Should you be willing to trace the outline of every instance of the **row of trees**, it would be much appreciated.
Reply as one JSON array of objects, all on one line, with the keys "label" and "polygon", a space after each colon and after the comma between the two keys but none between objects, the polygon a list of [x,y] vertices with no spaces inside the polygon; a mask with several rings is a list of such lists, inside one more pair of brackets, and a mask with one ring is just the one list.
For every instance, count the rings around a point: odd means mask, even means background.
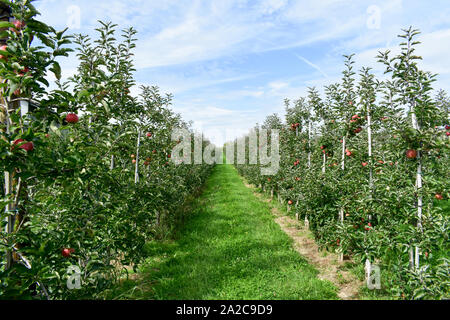
[{"label": "row of trees", "polygon": [[[125,266],[136,266],[145,256],[144,244],[150,240],[164,236],[184,217],[182,207],[203,183],[211,170],[211,165],[175,165],[171,160],[171,151],[178,142],[171,139],[172,129],[191,127],[170,110],[171,95],[162,96],[157,87],[141,87],[140,97],[130,96],[130,89],[134,84],[133,52],[136,32],[133,28],[123,30],[118,41],[116,25],[101,22],[94,40],[84,35],[68,36],[35,19],[38,13],[30,1],[1,1],[2,8],[12,17],[7,21],[0,22],[1,36],[6,42],[0,49],[0,72],[2,97],[0,131],[0,171],[4,173],[1,186],[5,192],[0,198],[1,221],[0,242],[0,298],[99,298],[107,296],[110,288],[124,275]],[[58,59],[69,55],[71,44],[75,44],[77,56],[80,62],[76,74],[66,82],[61,82],[61,69]],[[49,91],[48,74],[53,73],[57,80],[54,90]],[[67,281],[73,272],[79,273],[80,286],[77,290],[77,278],[67,285]],[[31,45],[34,38],[38,45]],[[206,147],[208,141],[204,141],[202,147]]]},{"label": "row of trees", "polygon": [[[381,267],[381,277],[386,291],[403,298],[449,298],[449,195],[448,182],[450,170],[449,153],[449,114],[450,100],[442,90],[434,96],[432,84],[436,76],[419,69],[415,47],[419,42],[415,40],[419,32],[410,28],[401,35],[400,54],[391,58],[390,51],[378,54],[378,61],[385,65],[387,78],[380,82],[368,68],[362,68],[356,78],[353,55],[345,56],[345,68],[341,82],[325,86],[323,98],[315,88],[310,88],[308,96],[292,102],[285,100],[286,114],[285,123],[276,115],[269,116],[261,128],[280,130],[280,143],[281,167],[277,174],[272,176],[261,175],[260,166],[237,165],[238,171],[251,182],[268,191],[277,193],[280,201],[287,203],[289,209],[307,224],[322,247],[341,253],[341,259],[351,258],[365,263],[368,274],[374,262]],[[260,125],[253,129],[258,133]]]}]

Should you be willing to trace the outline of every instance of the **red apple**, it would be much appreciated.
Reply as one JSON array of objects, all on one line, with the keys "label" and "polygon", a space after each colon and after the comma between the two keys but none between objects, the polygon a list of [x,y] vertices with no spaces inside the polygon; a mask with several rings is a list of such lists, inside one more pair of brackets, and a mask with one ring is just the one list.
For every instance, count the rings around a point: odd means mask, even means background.
[{"label": "red apple", "polygon": [[443,196],[440,194],[436,194],[435,197],[437,200],[443,200]]},{"label": "red apple", "polygon": [[78,122],[79,120],[78,116],[76,115],[78,114],[73,113],[69,113],[68,115],[67,113],[66,120],[69,124],[70,123],[74,124]]},{"label": "red apple", "polygon": [[446,125],[445,128],[446,130],[450,130],[450,125]]},{"label": "red apple", "polygon": [[134,153],[133,155],[132,153],[130,157],[134,159],[135,157]]},{"label": "red apple", "polygon": [[149,161],[145,161],[144,164],[146,166],[148,166],[150,164]]},{"label": "red apple", "polygon": [[446,132],[446,136],[450,136],[450,132]]},{"label": "red apple", "polygon": [[64,248],[61,253],[63,257],[67,258],[70,257],[71,253],[75,251],[74,250],[69,248]]},{"label": "red apple", "polygon": [[154,150],[151,152],[155,154],[156,152],[156,150]]},{"label": "red apple", "polygon": [[366,162],[362,162],[362,166],[365,167],[369,164]]},{"label": "red apple", "polygon": [[151,137],[152,135],[149,131],[146,135],[147,137]]},{"label": "red apple", "polygon": [[[34,150],[34,144],[31,142],[26,142],[19,146],[19,148],[26,150],[28,152]],[[14,141],[14,145],[17,145],[25,141],[22,139],[18,139]]]},{"label": "red apple", "polygon": [[168,154],[167,157],[170,158],[171,158],[171,154]]},{"label": "red apple", "polygon": [[[7,45],[4,45],[0,46],[0,51],[6,51],[7,49]],[[6,57],[2,55],[0,55],[0,59],[6,59]]]},{"label": "red apple", "polygon": [[23,21],[17,20],[13,22],[14,25],[17,30],[18,30],[22,29],[25,25],[25,23]]},{"label": "red apple", "polygon": [[406,151],[406,157],[410,159],[415,159],[417,156],[417,151],[412,149],[410,149]]},{"label": "red apple", "polygon": [[350,157],[352,154],[352,152],[350,150],[346,149],[345,154]]},{"label": "red apple", "polygon": [[354,133],[358,133],[362,131],[362,129],[363,128],[359,127],[355,129],[354,132]]},{"label": "red apple", "polygon": [[134,160],[133,158],[132,163],[135,164],[136,162],[135,158]]},{"label": "red apple", "polygon": [[378,163],[383,164],[384,164],[384,161],[383,160],[379,160]]},{"label": "red apple", "polygon": [[25,74],[26,74],[31,71],[30,70],[28,67],[25,67],[25,68],[21,70],[18,74],[20,76],[25,76]]},{"label": "red apple", "polygon": [[17,139],[14,141],[14,145],[16,145],[22,142],[24,142],[24,140],[22,139]]},{"label": "red apple", "polygon": [[358,116],[360,115],[353,115],[351,119],[354,120],[361,118]]},{"label": "red apple", "polygon": [[290,199],[288,202],[289,205],[292,205],[293,203],[292,199],[291,201]]}]

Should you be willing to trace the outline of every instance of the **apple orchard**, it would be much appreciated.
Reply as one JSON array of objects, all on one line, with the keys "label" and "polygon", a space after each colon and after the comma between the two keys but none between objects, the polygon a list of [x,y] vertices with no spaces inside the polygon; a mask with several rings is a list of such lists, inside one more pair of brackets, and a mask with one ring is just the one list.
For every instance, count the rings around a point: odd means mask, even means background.
[{"label": "apple orchard", "polygon": [[[195,135],[187,122],[170,109],[172,96],[161,94],[157,86],[142,86],[138,97],[130,95],[130,88],[135,85],[133,58],[136,31],[132,28],[118,31],[116,24],[99,22],[95,40],[85,35],[68,35],[36,19],[38,13],[30,1],[0,1],[1,20],[0,73],[1,82],[0,127],[1,215],[0,246],[0,297],[28,299],[104,299],[126,274],[146,258],[143,248],[147,242],[164,238],[185,221],[187,204],[196,197],[214,165],[206,163],[191,165],[184,163],[176,165],[171,160],[171,152],[180,141],[172,141],[171,134],[176,128],[191,132],[193,151]],[[380,266],[383,288],[391,296],[402,299],[432,299],[449,297],[449,134],[449,99],[443,91],[433,92],[434,75],[419,69],[419,59],[414,50],[419,33],[411,28],[402,33],[399,56],[381,52],[377,58],[385,67],[387,79],[377,80],[369,68],[353,71],[353,55],[346,56],[342,81],[325,87],[323,97],[316,88],[310,88],[308,97],[286,102],[285,122],[276,115],[270,115],[260,129],[278,129],[280,134],[280,169],[272,176],[261,175],[261,165],[235,164],[240,174],[263,191],[270,192],[289,207],[289,213],[304,221],[313,233],[316,241],[323,249],[340,252],[342,260],[355,260],[361,267],[375,265]],[[62,81],[59,61],[73,52],[79,60],[77,72],[66,81]],[[81,269],[81,288],[73,291],[66,286],[68,268],[74,265]],[[56,76],[55,88],[50,91],[49,75]],[[200,146],[203,153],[210,143],[204,140]]]},{"label": "apple orchard", "polygon": [[414,48],[419,32],[410,28],[401,35],[400,54],[392,57],[389,52],[379,54],[378,61],[385,65],[386,80],[379,81],[367,67],[355,72],[353,55],[345,56],[345,66],[341,82],[325,86],[323,98],[316,88],[310,88],[307,96],[294,101],[285,100],[286,116],[284,123],[276,114],[267,117],[263,125],[254,129],[280,129],[280,169],[276,175],[269,177],[260,174],[259,166],[237,165],[238,172],[266,192],[277,195],[280,202],[287,204],[288,211],[304,221],[314,234],[316,242],[324,249],[339,252],[342,260],[359,261],[363,273],[370,273],[371,264],[380,267],[382,284],[389,296],[418,299],[443,298],[449,295],[449,183],[449,115],[450,99],[443,90],[432,96],[432,84],[436,76],[420,70]]},{"label": "apple orchard", "polygon": [[[143,245],[149,240],[164,237],[183,217],[182,205],[195,194],[210,172],[211,165],[175,165],[170,161],[170,153],[177,142],[172,141],[170,134],[174,128],[188,128],[188,124],[170,110],[171,95],[162,95],[156,87],[141,87],[140,97],[131,97],[129,88],[134,85],[132,53],[135,43],[133,28],[121,31],[120,40],[113,40],[117,33],[116,26],[110,23],[101,23],[95,41],[81,34],[72,38],[35,19],[37,12],[29,1],[9,2],[9,8],[2,2],[1,7],[12,19],[0,22],[2,37],[7,40],[0,48],[0,73],[2,90],[0,144],[3,194],[0,203],[2,210],[0,246],[0,297],[5,298],[33,298],[54,299],[79,298],[101,298],[124,274],[124,266],[136,266],[143,258]],[[80,61],[76,75],[65,82],[61,82],[61,69],[57,59],[68,55],[70,43],[76,44],[76,53]],[[82,270],[80,290],[69,290],[66,285],[67,267],[77,265]],[[48,73],[56,75],[56,89],[48,91]],[[24,114],[23,104],[30,110]],[[207,145],[209,141],[204,141],[201,148]]]}]

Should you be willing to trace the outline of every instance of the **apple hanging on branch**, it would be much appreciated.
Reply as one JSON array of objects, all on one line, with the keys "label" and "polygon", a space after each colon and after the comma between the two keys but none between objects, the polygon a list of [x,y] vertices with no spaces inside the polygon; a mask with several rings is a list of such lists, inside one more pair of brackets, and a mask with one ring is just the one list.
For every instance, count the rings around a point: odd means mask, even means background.
[{"label": "apple hanging on branch", "polygon": [[63,257],[67,258],[71,256],[75,251],[73,248],[66,248],[62,249],[61,253]]},{"label": "apple hanging on branch", "polygon": [[77,123],[79,120],[79,116],[78,118],[77,114],[73,113],[69,113],[68,115],[67,113],[66,120],[67,122],[73,124]]},{"label": "apple hanging on branch", "polygon": [[[6,51],[7,49],[7,45],[4,45],[0,46],[0,51]],[[0,55],[0,60],[7,60],[7,59],[4,55]]]},{"label": "apple hanging on branch", "polygon": [[410,149],[406,151],[406,157],[410,159],[415,159],[417,156],[417,151],[413,149]]},{"label": "apple hanging on branch", "polygon": [[[34,146],[33,142],[26,142],[22,139],[18,139],[14,141],[14,145],[18,145],[20,144],[19,148],[22,149],[27,150],[25,151],[29,152],[34,150]],[[25,143],[23,143],[24,141]]]}]

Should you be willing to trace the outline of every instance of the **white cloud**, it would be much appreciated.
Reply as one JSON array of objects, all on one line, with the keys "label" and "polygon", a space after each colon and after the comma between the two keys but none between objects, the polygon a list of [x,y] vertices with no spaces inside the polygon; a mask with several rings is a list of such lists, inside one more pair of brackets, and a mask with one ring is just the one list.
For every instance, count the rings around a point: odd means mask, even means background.
[{"label": "white cloud", "polygon": [[278,11],[282,8],[286,6],[287,2],[286,0],[265,0],[264,2],[263,0],[260,6],[261,9],[260,9],[263,14],[272,14]]},{"label": "white cloud", "polygon": [[[425,58],[421,65],[424,69],[440,74],[435,87],[450,90],[450,61],[447,57],[450,50],[450,8],[445,0],[436,0],[428,2],[408,1],[407,5],[400,0],[387,1],[373,0],[352,1],[348,0],[295,1],[275,0],[184,1],[180,0],[148,1],[142,0],[101,0],[95,1],[79,0],[74,3],[81,8],[81,29],[71,31],[93,34],[93,28],[98,27],[97,20],[111,20],[121,28],[133,25],[139,32],[137,36],[136,61],[140,84],[158,84],[163,92],[175,93],[174,109],[190,120],[201,122],[208,128],[217,127],[223,128],[230,127],[241,133],[273,112],[284,113],[283,98],[295,99],[306,94],[308,86],[316,86],[320,90],[326,85],[340,80],[343,64],[341,55],[355,52],[356,71],[363,65],[373,67],[377,75],[381,75],[385,68],[375,61],[378,50],[393,49],[394,53],[398,46],[400,29],[411,25],[419,27],[423,32],[419,39],[424,43],[417,48],[417,53]],[[66,8],[75,2],[67,0],[44,0],[35,2],[42,13],[41,20],[60,29],[65,27],[68,19]],[[273,67],[283,52],[298,58],[298,64],[292,64],[299,72],[298,76],[279,74]],[[366,25],[371,13],[366,9],[373,5],[380,9],[380,29],[371,29]],[[77,60],[72,56],[63,63],[63,77],[76,73]],[[267,57],[263,65],[253,61],[252,57]],[[241,61],[242,57],[247,57],[248,66]],[[133,88],[132,93],[137,92],[137,88]]]}]

